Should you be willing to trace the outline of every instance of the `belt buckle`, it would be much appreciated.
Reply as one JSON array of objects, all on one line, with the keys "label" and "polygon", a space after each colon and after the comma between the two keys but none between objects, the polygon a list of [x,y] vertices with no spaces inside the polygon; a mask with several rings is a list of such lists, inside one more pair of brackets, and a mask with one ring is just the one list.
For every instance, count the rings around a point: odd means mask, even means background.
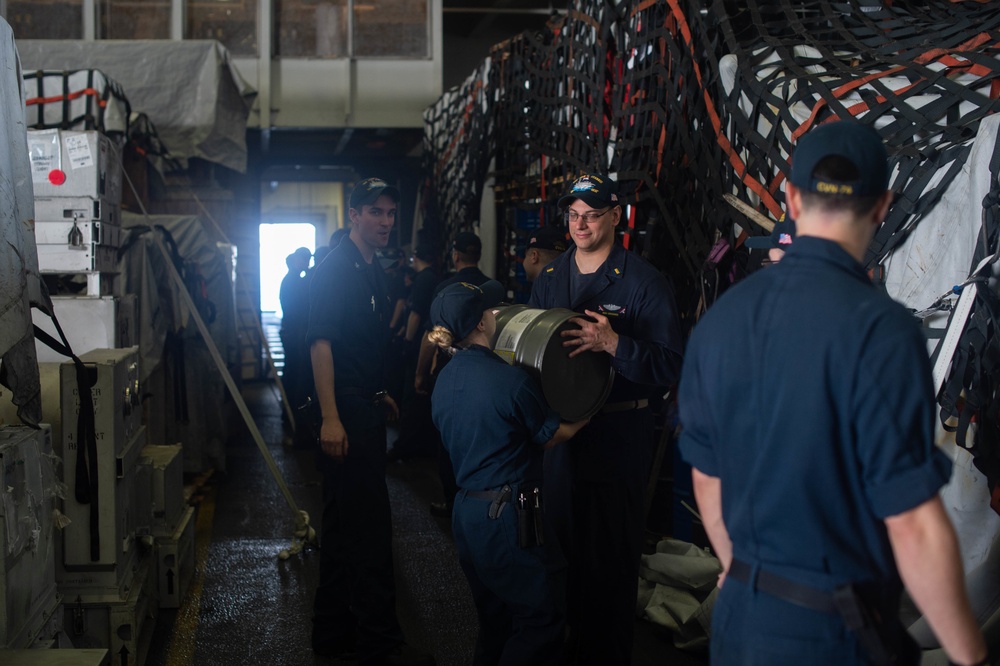
[{"label": "belt buckle", "polygon": [[373,406],[380,406],[383,402],[387,394],[387,390],[382,390],[377,392],[373,395],[372,402]]}]

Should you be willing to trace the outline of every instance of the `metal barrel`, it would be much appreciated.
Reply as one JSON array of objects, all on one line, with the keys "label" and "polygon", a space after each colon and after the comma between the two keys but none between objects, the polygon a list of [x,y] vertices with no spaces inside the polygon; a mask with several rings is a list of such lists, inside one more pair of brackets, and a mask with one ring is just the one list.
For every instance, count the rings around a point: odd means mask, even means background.
[{"label": "metal barrel", "polygon": [[510,364],[524,367],[538,379],[545,399],[563,420],[573,422],[591,417],[602,407],[611,390],[613,378],[610,356],[606,353],[586,352],[572,358],[568,357],[570,350],[563,347],[562,331],[577,327],[570,319],[584,315],[565,308],[533,309],[523,305],[502,306],[496,310],[496,331],[491,342],[494,352]]}]

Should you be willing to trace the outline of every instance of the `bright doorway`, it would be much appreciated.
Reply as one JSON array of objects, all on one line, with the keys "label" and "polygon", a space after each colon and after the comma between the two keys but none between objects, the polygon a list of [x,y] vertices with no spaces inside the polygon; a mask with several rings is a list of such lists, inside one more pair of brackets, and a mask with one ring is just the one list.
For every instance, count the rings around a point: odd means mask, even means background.
[{"label": "bright doorway", "polygon": [[299,247],[305,247],[314,253],[316,242],[316,225],[309,223],[279,223],[275,224],[261,224],[259,228],[260,246],[260,298],[262,315],[270,314],[279,321],[282,316],[279,295],[281,281],[287,273],[286,257]]}]

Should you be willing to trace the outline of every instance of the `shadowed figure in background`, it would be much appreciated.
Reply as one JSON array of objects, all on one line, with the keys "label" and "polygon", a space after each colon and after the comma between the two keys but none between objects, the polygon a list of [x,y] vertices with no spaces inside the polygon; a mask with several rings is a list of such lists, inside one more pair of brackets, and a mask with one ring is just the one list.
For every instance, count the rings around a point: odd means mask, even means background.
[{"label": "shadowed figure in background", "polygon": [[279,298],[282,311],[281,327],[279,334],[284,352],[284,367],[282,373],[282,382],[292,410],[296,410],[304,404],[311,391],[308,383],[311,374],[308,370],[309,360],[305,338],[309,314],[309,299],[307,272],[313,255],[306,247],[300,247],[285,259],[288,270],[280,285]]}]

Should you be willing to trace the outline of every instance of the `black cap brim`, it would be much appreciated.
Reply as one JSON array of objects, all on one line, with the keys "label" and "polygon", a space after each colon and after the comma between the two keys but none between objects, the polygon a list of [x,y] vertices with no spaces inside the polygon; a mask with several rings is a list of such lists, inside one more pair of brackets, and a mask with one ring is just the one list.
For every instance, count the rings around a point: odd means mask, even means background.
[{"label": "black cap brim", "polygon": [[597,209],[605,208],[609,206],[619,205],[616,202],[610,201],[596,193],[584,192],[585,193],[572,194],[561,197],[558,201],[559,208],[567,208],[575,201],[579,199],[592,208]]}]

